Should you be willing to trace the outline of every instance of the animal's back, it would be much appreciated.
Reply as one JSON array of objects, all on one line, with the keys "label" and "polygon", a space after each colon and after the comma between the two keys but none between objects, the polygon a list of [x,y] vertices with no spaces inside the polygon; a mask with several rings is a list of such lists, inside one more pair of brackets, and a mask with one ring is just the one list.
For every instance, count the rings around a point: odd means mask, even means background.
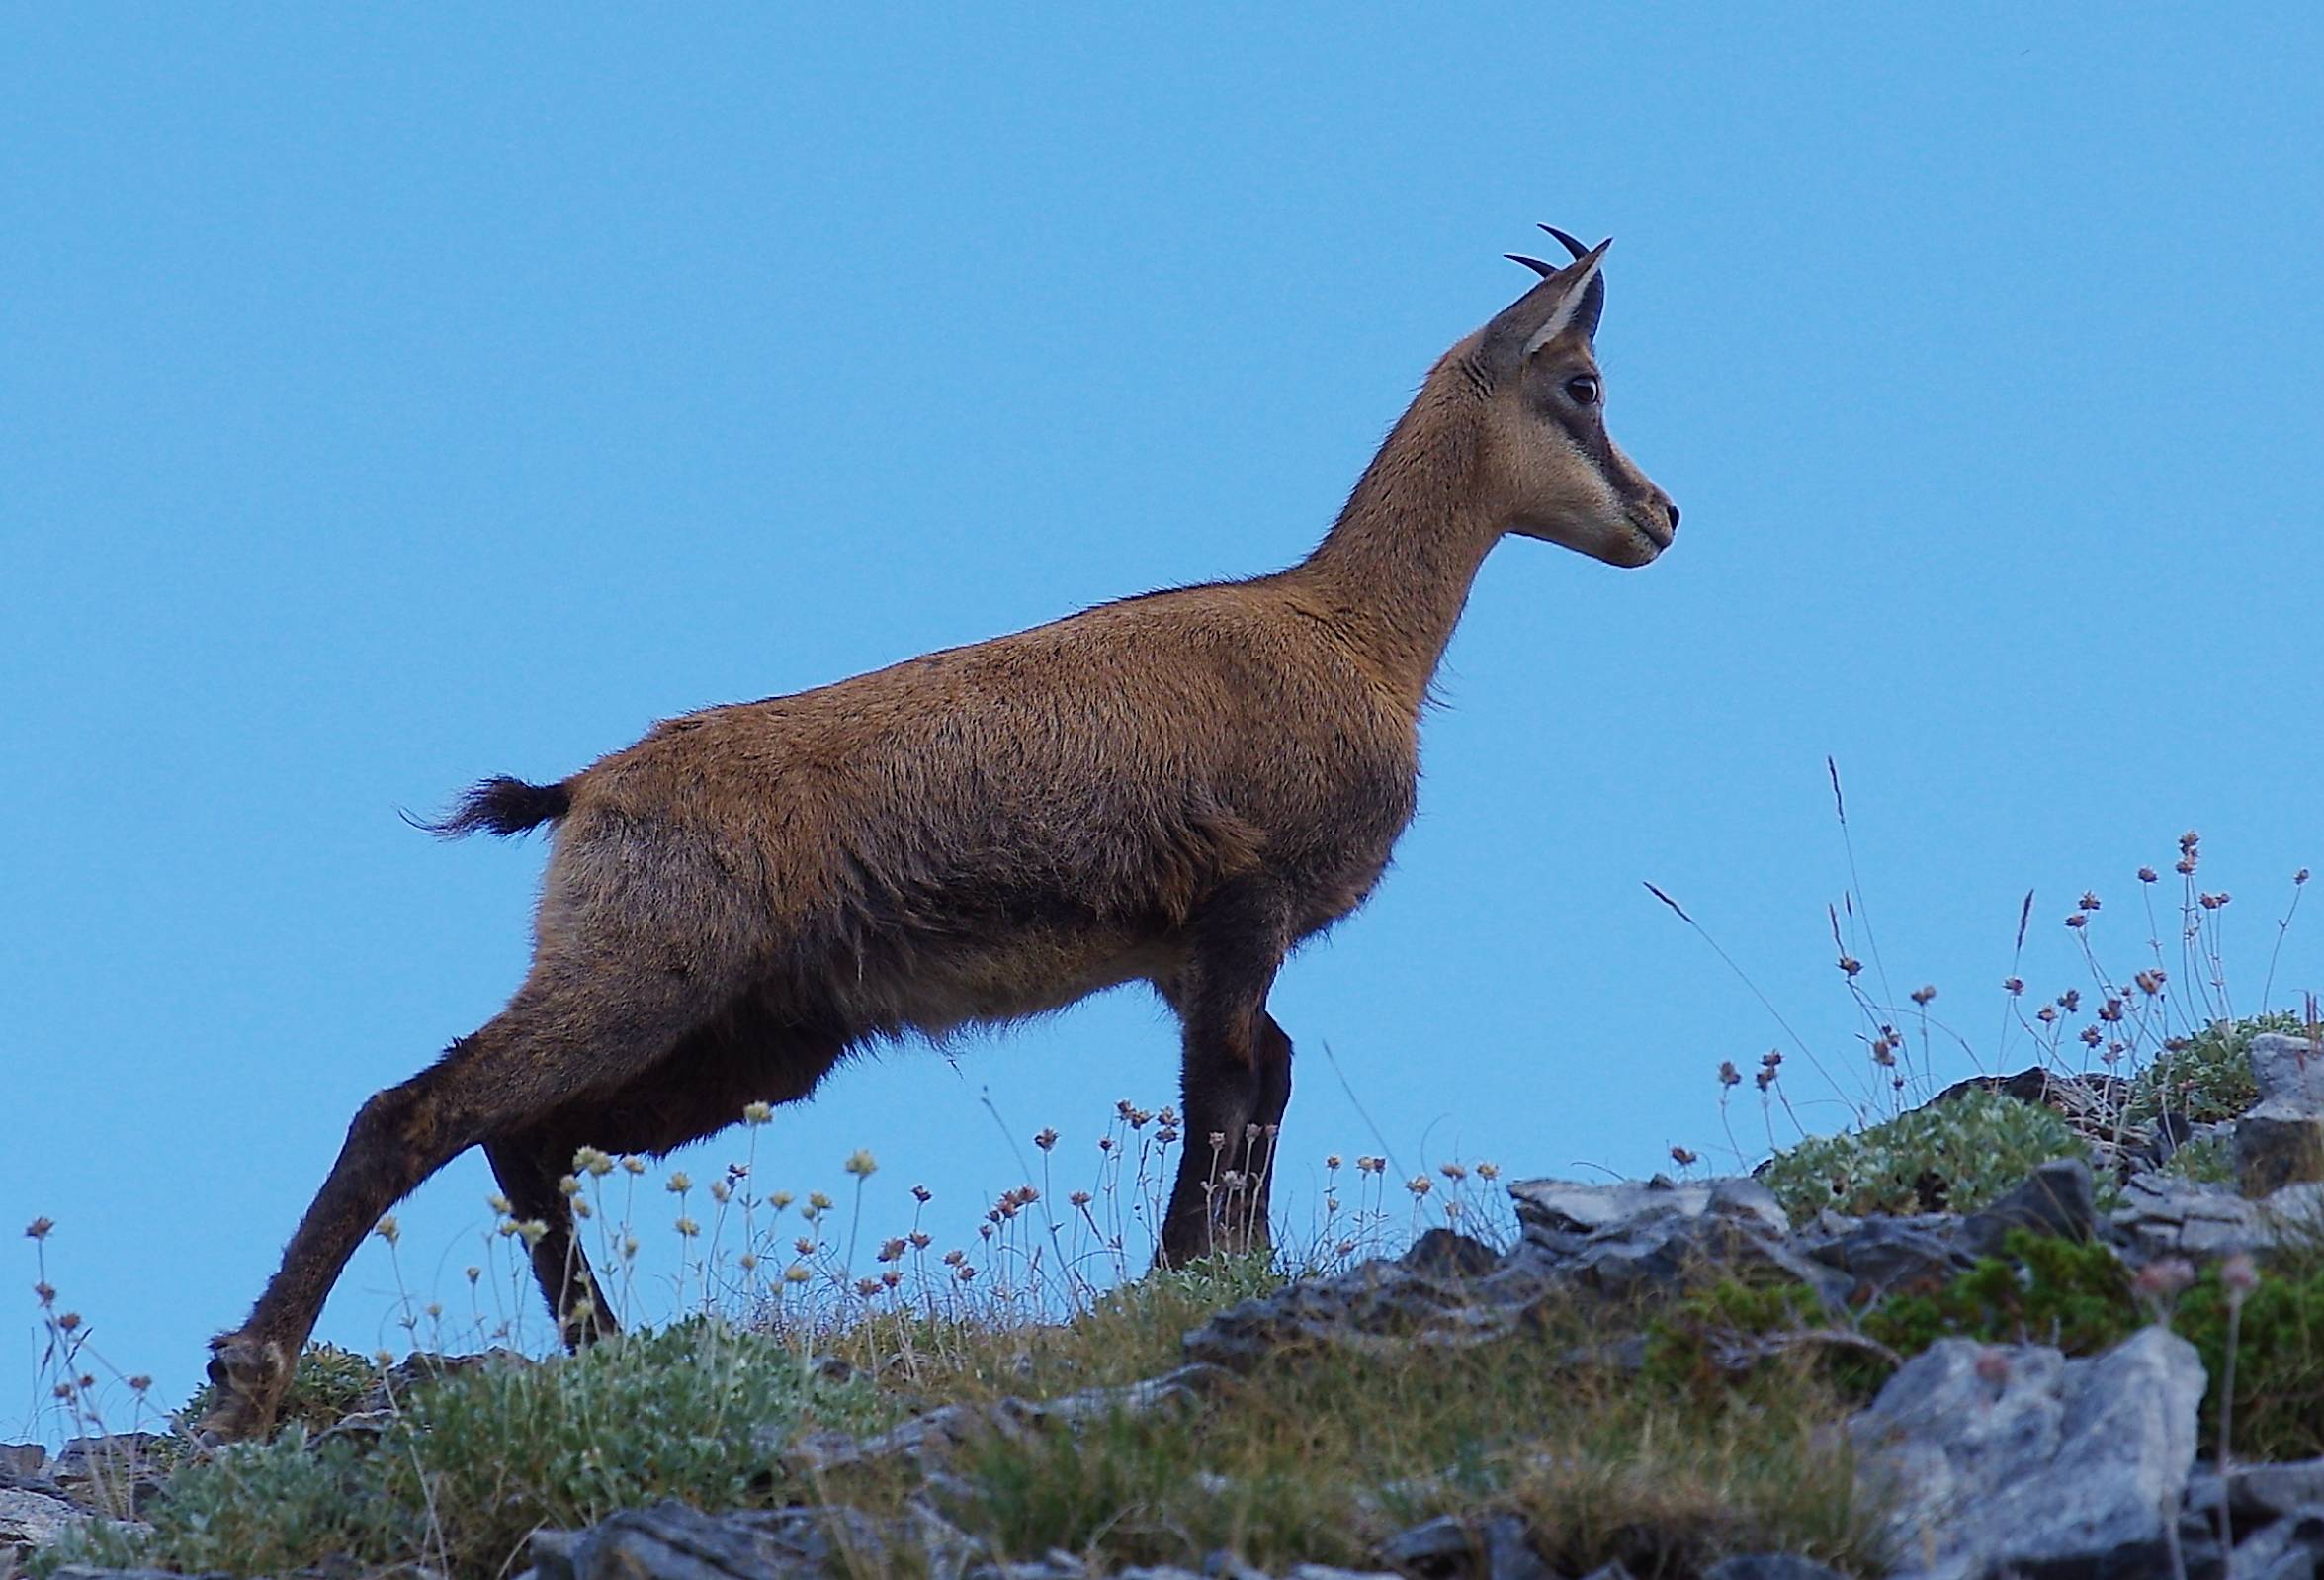
[{"label": "animal's back", "polygon": [[[544,918],[587,904],[607,873],[645,870],[673,857],[721,873],[730,907],[709,918],[693,898],[667,916],[662,948],[684,952],[689,929],[730,940],[740,913],[765,919],[760,952],[790,974],[839,984],[843,1017],[869,1031],[929,1030],[1045,1011],[1123,980],[1166,978],[1178,966],[1180,929],[1198,903],[1241,875],[1265,869],[1291,897],[1295,937],[1341,918],[1369,893],[1413,808],[1414,725],[1321,627],[1286,616],[1287,594],[1264,580],[1152,594],[976,645],[939,652],[814,690],[680,716],[579,775],[552,868]],[[603,904],[635,913],[635,894],[605,894]]]}]

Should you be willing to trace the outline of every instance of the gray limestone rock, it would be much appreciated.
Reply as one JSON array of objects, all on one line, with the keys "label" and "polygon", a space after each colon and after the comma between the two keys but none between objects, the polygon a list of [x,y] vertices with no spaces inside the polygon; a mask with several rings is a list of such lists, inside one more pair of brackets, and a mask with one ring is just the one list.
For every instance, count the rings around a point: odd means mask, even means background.
[{"label": "gray limestone rock", "polygon": [[1958,1244],[1974,1258],[1999,1255],[2009,1232],[2023,1229],[2037,1235],[2086,1242],[2095,1236],[2099,1222],[2092,1177],[2088,1162],[2079,1158],[2061,1158],[2041,1164],[2027,1178],[1992,1205],[1963,1219],[1959,1227]]},{"label": "gray limestone rock", "polygon": [[46,1545],[89,1517],[62,1498],[41,1492],[18,1489],[0,1489],[0,1555]]},{"label": "gray limestone rock", "polygon": [[2262,1101],[2280,1101],[2314,1112],[2324,1112],[2324,1050],[2305,1039],[2281,1033],[2263,1033],[2251,1038],[2247,1056]]},{"label": "gray limestone rock", "polygon": [[1772,1553],[1740,1555],[1726,1558],[1712,1565],[1703,1572],[1702,1580],[1846,1580],[1839,1572],[1821,1563],[1795,1554]]},{"label": "gray limestone rock", "polygon": [[2238,1253],[2264,1252],[2276,1238],[2259,1205],[2222,1186],[2204,1185],[2156,1172],[2133,1174],[2122,1185],[2123,1204],[2111,1214],[2111,1223],[2128,1258],[2140,1263],[2176,1256],[2202,1262]]},{"label": "gray limestone rock", "polygon": [[539,1532],[529,1548],[536,1580],[763,1580],[846,1572],[887,1572],[891,1552],[879,1525],[857,1511],[843,1508],[752,1511],[713,1516],[672,1500],[646,1509],[623,1511],[581,1532]]},{"label": "gray limestone rock", "polygon": [[2237,1120],[2234,1145],[2239,1184],[2245,1196],[2261,1197],[2292,1185],[2324,1181],[2324,1051],[2303,1039],[2272,1033],[2254,1037],[2247,1056],[2260,1092],[2260,1101]]},{"label": "gray limestone rock", "polygon": [[1794,1244],[1811,1259],[1847,1274],[1852,1290],[1874,1297],[1892,1290],[1940,1285],[1971,1266],[1973,1260],[1954,1245],[1952,1235],[1958,1221],[1941,1215],[1855,1218],[1828,1210],[1794,1238]]},{"label": "gray limestone rock", "polygon": [[2099,1359],[2069,1361],[2048,1347],[1987,1347],[1968,1340],[1943,1340],[1902,1368],[1850,1427],[1867,1490],[1892,1499],[1891,1535],[1900,1558],[1897,1574],[1934,1580],[1973,1580],[2007,1571],[2037,1577],[2160,1575],[2168,1571],[2168,1532],[2189,1482],[2205,1372],[2192,1346],[2161,1328],[2147,1328]]}]

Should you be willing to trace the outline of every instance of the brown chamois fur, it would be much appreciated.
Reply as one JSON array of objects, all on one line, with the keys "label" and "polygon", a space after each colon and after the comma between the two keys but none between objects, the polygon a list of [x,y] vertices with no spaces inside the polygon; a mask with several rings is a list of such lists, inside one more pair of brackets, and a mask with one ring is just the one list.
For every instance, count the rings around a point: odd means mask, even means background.
[{"label": "brown chamois fur", "polygon": [[610,1309],[579,1252],[559,1183],[580,1147],[658,1154],[721,1130],[752,1102],[804,1097],[846,1051],[868,1040],[1029,1016],[1133,979],[1151,983],[1182,1020],[1185,1150],[1161,1239],[1165,1260],[1264,1237],[1270,1153],[1290,1091],[1291,1041],[1265,1009],[1272,979],[1290,951],[1364,901],[1414,811],[1419,714],[1480,563],[1505,532],[1544,538],[1623,567],[1647,564],[1670,540],[1678,512],[1605,436],[1592,340],[1602,299],[1601,256],[1559,235],[1577,259],[1542,282],[1439,360],[1314,554],[1280,573],[1131,598],[1025,632],[917,658],[814,691],[680,716],[554,787],[487,781],[442,827],[448,834],[556,824],[531,971],[504,1010],[415,1078],[370,1098],[246,1325],[213,1341],[214,1437],[247,1437],[271,1426],[295,1359],[344,1262],[384,1212],[463,1149],[481,1144],[517,1218],[545,1222],[533,1266],[569,1342],[611,1329]]}]

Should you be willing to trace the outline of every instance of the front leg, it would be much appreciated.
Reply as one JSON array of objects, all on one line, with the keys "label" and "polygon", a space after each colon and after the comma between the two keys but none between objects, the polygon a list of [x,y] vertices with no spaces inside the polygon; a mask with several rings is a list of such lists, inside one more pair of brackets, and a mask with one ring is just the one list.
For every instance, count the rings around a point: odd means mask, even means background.
[{"label": "front leg", "polygon": [[1185,968],[1163,991],[1181,1019],[1183,1047],[1182,1092],[1185,1149],[1162,1228],[1158,1260],[1171,1265],[1270,1244],[1266,1211],[1275,1141],[1289,1094],[1290,1042],[1265,1010],[1266,997],[1288,946],[1287,910],[1261,880],[1247,879],[1230,886],[1207,903],[1193,924],[1194,943]]}]

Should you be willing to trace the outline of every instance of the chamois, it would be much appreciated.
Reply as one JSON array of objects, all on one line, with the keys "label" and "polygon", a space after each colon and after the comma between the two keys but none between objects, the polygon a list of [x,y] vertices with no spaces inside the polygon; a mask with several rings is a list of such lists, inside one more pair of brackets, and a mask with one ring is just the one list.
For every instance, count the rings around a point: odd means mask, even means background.
[{"label": "chamois", "polygon": [[1151,984],[1181,1021],[1184,1152],[1160,1238],[1166,1262],[1264,1239],[1270,1155],[1291,1088],[1292,1042],[1265,1008],[1273,978],[1293,948],[1352,912],[1374,888],[1415,809],[1419,714],[1482,560],[1505,533],[1546,540],[1619,567],[1643,567],[1671,543],[1679,512],[1607,437],[1592,340],[1603,302],[1603,253],[1544,225],[1574,258],[1562,267],[1516,256],[1540,281],[1437,361],[1316,551],[1280,573],[1135,596],[1020,633],[916,658],[816,690],[683,715],[557,784],[484,781],[437,828],[447,834],[555,827],[529,973],[504,1009],[416,1077],[369,1098],[245,1325],[211,1342],[216,1404],[201,1427],[218,1441],[266,1432],[324,1298],[361,1239],[390,1207],[461,1151],[480,1144],[517,1218],[547,1225],[530,1250],[537,1277],[568,1344],[614,1330],[611,1309],[580,1253],[560,1182],[582,1147],[656,1155],[717,1132],[753,1104],[803,1098],[849,1050],[876,1040],[1033,1016],[1135,979]]}]

